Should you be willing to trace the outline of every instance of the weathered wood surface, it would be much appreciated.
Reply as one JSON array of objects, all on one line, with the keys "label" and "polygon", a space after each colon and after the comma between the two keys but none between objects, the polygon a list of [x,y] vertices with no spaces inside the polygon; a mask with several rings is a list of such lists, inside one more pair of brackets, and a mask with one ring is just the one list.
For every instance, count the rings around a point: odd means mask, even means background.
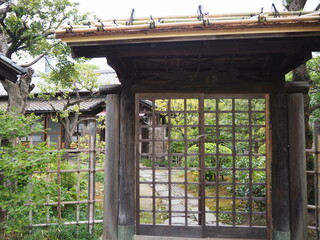
[{"label": "weathered wood surface", "polygon": [[307,94],[310,88],[310,84],[308,82],[302,81],[294,81],[290,82],[286,82],[285,87],[287,93],[300,93]]},{"label": "weathered wood surface", "polygon": [[120,95],[116,94],[107,95],[106,114],[106,153],[105,166],[104,197],[104,222],[103,226],[104,231],[103,240],[117,240],[118,230],[118,214],[119,206],[118,208],[119,190],[119,162],[120,152],[119,148],[120,140],[119,134],[120,128],[119,124],[120,122]]},{"label": "weathered wood surface", "polygon": [[273,240],[290,240],[290,207],[289,184],[289,165],[288,134],[287,111],[286,97],[284,85],[285,85],[284,76],[273,76],[273,80],[276,85],[275,89],[271,92],[270,97],[271,128],[271,134],[272,148],[271,152],[272,158],[271,168],[272,176],[272,206]]},{"label": "weathered wood surface", "polygon": [[290,192],[291,214],[291,218],[292,240],[296,240],[307,239],[307,194],[306,171],[305,137],[304,118],[304,98],[302,93],[292,93],[287,96],[288,108],[289,141],[290,151],[289,150],[290,165]]},{"label": "weathered wood surface", "polygon": [[120,94],[122,89],[120,84],[110,84],[108,85],[103,85],[99,87],[99,93],[103,95],[112,94]]},{"label": "weathered wood surface", "polygon": [[280,38],[271,39],[262,34],[258,36],[256,35],[252,35],[247,39],[241,39],[240,35],[238,40],[235,36],[230,36],[230,39],[220,40],[219,36],[213,37],[211,36],[198,41],[191,41],[177,42],[171,39],[171,41],[161,42],[157,39],[150,43],[139,43],[127,41],[127,44],[119,44],[119,41],[97,42],[92,42],[88,43],[82,42],[73,44],[72,51],[74,57],[108,57],[116,52],[118,57],[149,56],[149,57],[160,56],[190,56],[194,55],[215,56],[223,54],[235,55],[248,54],[259,54],[282,53],[293,53],[298,51],[304,46],[306,50],[310,51],[319,49],[319,45],[320,41],[317,34],[312,34],[303,38],[295,37],[294,33],[290,34],[281,34]]},{"label": "weathered wood surface", "polygon": [[[127,82],[128,83],[123,85],[123,89],[121,93],[120,114],[120,154],[119,177],[119,212],[118,225],[122,230],[118,232],[119,234],[118,239],[130,240],[129,236],[131,235],[133,239],[134,232],[135,220],[135,147],[135,97],[131,90],[131,85]],[[127,231],[133,231],[129,233]]]}]

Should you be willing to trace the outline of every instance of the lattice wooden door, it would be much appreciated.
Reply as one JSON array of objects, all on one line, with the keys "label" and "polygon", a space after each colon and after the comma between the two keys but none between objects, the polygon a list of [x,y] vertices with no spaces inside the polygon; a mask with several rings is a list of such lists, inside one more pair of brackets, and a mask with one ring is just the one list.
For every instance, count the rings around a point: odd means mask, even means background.
[{"label": "lattice wooden door", "polygon": [[268,95],[232,95],[176,94],[138,94],[136,98],[137,103],[136,116],[137,201],[137,234],[194,237],[242,237],[267,238],[269,226],[270,212],[270,196],[269,192],[270,180],[268,128]]}]

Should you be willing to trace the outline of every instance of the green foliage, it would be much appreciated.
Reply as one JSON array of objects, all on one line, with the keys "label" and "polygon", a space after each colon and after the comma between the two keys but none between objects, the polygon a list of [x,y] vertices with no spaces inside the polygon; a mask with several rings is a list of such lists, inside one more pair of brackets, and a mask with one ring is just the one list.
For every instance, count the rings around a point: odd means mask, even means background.
[{"label": "green foliage", "polygon": [[[206,156],[205,160],[205,164],[206,168],[228,168],[232,167],[232,162],[230,158],[230,156],[220,156],[217,160],[215,156]],[[205,143],[205,153],[208,153],[213,154],[217,152],[217,149],[220,154],[232,154],[232,151],[228,148],[222,145],[218,145],[218,149],[216,143]],[[187,160],[187,166],[190,167],[199,167],[198,158],[193,156],[189,156]],[[211,181],[215,179],[216,177],[216,170],[209,170],[205,171],[205,177],[207,181]],[[191,153],[197,153],[199,152],[198,147],[197,145],[193,145],[192,147],[188,148],[188,152]],[[222,178],[225,174],[226,175],[230,174],[230,171],[220,171],[220,175]]]},{"label": "green foliage", "polygon": [[52,69],[49,75],[45,74],[41,75],[44,80],[43,84],[39,85],[42,93],[49,93],[56,94],[61,92],[65,94],[61,97],[65,98],[69,96],[69,92],[73,93],[74,91],[81,90],[85,90],[91,92],[98,89],[98,85],[97,81],[100,73],[95,72],[100,68],[94,65],[88,64],[70,64],[65,61],[59,61],[56,67]]},{"label": "green foliage", "polygon": [[86,19],[88,14],[79,14],[77,8],[78,4],[68,0],[14,0],[9,2],[11,7],[6,14],[0,28],[9,38],[9,47],[8,56],[10,57],[13,52],[22,57],[24,56],[19,53],[26,52],[32,56],[37,56],[44,53],[50,51],[57,41],[53,39],[48,40],[47,37],[53,35],[53,31],[59,27],[63,21],[67,19],[76,23],[85,19]]},{"label": "green foliage", "polygon": [[[89,147],[90,136],[88,135],[84,135],[86,136],[81,137],[79,142],[80,144],[79,149],[89,149],[90,145]],[[104,151],[102,152],[97,152],[96,155],[96,162],[97,164],[101,164],[104,163],[105,157],[105,153]],[[98,149],[105,149],[105,142],[100,140],[100,135],[98,134],[96,134],[96,146],[94,146]],[[81,152],[83,153],[80,153],[80,158],[81,162],[88,162],[89,154],[85,152]]]},{"label": "green foliage", "polygon": [[17,115],[4,113],[5,112],[0,112],[0,139],[8,138],[11,137],[15,138],[16,137],[22,137],[30,135],[33,132],[39,132],[43,131],[41,124],[37,123],[36,124],[36,120],[40,118],[32,114],[27,116],[22,115],[17,117]]},{"label": "green foliage", "polygon": [[[256,157],[252,160],[253,168],[259,168],[263,171],[254,170],[251,175],[248,171],[238,171],[236,175],[236,181],[240,183],[245,183],[249,182],[249,178],[251,177],[253,183],[266,183],[266,173],[263,169],[265,168],[266,161],[265,157]],[[264,185],[254,184],[251,189],[253,197],[266,197],[266,188]],[[236,188],[235,192],[238,197],[249,197],[250,193],[250,189],[248,185],[240,185]],[[237,164],[239,168],[248,169],[248,158],[242,157],[238,160]],[[254,200],[255,203],[259,211],[264,211],[266,204],[264,201]],[[265,152],[265,146],[263,145],[260,149],[261,153]],[[233,192],[233,188],[228,188],[229,192]],[[246,207],[249,208],[248,204]]]},{"label": "green foliage", "polygon": [[26,235],[21,239],[25,240],[36,240],[34,239],[41,240],[75,240],[73,239],[82,240],[99,240],[102,234],[102,225],[100,225],[100,224],[95,226],[95,230],[94,234],[90,234],[87,229],[87,225],[63,225],[51,226],[47,228],[36,228],[30,233]]},{"label": "green foliage", "polygon": [[[307,67],[310,79],[310,91],[309,89],[310,105],[311,107],[319,105],[320,101],[320,56],[318,56],[314,58],[307,62]],[[320,112],[319,108],[316,108],[311,114],[310,118],[311,122],[318,121],[319,121],[320,117]]]},{"label": "green foliage", "polygon": [[[32,145],[28,147],[21,145],[6,144],[0,147],[0,168],[3,173],[3,180],[0,186],[0,208],[6,212],[8,216],[7,221],[2,222],[0,226],[2,234],[13,234],[23,232],[28,225],[28,214],[31,210],[38,216],[43,216],[47,211],[47,207],[42,205],[45,201],[45,197],[49,192],[53,190],[54,186],[47,183],[41,174],[31,179],[30,176],[34,171],[44,172],[47,164],[51,163],[57,158],[59,153],[54,151],[43,143],[36,146]],[[31,129],[37,118],[33,116],[14,116],[13,115],[1,113],[1,125],[8,128],[1,128],[1,138],[28,136],[35,129]],[[31,193],[28,191],[32,189]]]}]

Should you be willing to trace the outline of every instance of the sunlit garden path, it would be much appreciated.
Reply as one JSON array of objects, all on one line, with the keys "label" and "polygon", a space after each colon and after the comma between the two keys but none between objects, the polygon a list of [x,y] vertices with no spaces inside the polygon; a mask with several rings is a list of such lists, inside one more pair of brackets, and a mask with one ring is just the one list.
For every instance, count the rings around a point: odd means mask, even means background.
[{"label": "sunlit garden path", "polygon": [[[182,199],[175,199],[171,201],[171,205],[172,211],[181,211],[178,213],[173,212],[171,218],[172,225],[185,225],[185,199],[183,199],[185,193],[183,189],[176,185],[171,185],[171,197],[175,198],[180,197]],[[155,189],[157,196],[164,197],[169,196],[169,184],[156,184],[156,189]],[[168,170],[156,170],[155,179],[156,182],[168,182]],[[199,211],[198,208],[198,199],[188,199],[188,211],[195,212]],[[140,170],[140,177],[145,181],[152,182],[152,170]],[[189,225],[198,225],[198,213],[188,213],[187,220]],[[140,195],[149,195],[153,190],[151,186],[144,184],[140,184]],[[211,213],[206,213],[206,223],[213,225],[216,221],[216,217]],[[143,209],[152,209],[152,198],[139,202],[143,205]],[[161,204],[168,212],[169,208],[169,201],[165,200],[161,200]],[[171,176],[174,178],[181,179],[184,175]],[[164,222],[165,226],[169,224],[169,217]],[[195,197],[188,192],[188,198]]]}]

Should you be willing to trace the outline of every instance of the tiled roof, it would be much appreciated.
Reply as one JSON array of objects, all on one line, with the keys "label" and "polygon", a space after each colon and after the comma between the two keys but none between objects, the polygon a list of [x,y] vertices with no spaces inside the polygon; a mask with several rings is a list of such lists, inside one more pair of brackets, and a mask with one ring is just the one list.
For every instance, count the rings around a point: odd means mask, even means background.
[{"label": "tiled roof", "polygon": [[[99,85],[118,84],[119,82],[118,78],[115,72],[113,71],[108,70],[104,70],[102,71],[98,71],[102,74],[99,75],[98,82]],[[32,93],[39,93],[40,91],[40,90],[37,86],[38,84],[43,82],[43,80],[40,76],[39,74],[34,74],[32,80],[32,84],[35,84],[35,88],[33,89]],[[7,96],[7,94],[2,85],[1,83],[0,85],[0,97]]]},{"label": "tiled roof", "polygon": [[[66,100],[54,100],[46,101],[38,100],[30,99],[32,100],[28,100],[28,105],[26,111],[27,112],[53,112],[57,111],[62,110],[66,102]],[[80,103],[80,111],[87,111],[94,110],[94,108],[103,103],[104,103],[105,98],[103,97],[99,97],[97,98],[92,98],[88,99],[83,102]],[[7,102],[5,101],[0,101],[0,110],[5,110],[7,106]]]},{"label": "tiled roof", "polygon": [[22,67],[21,66],[16,64],[16,62],[15,62],[9,58],[8,58],[2,53],[0,53],[0,62],[4,63],[4,64],[9,66],[14,69],[18,73],[16,74],[21,74],[26,73],[26,69]]},{"label": "tiled roof", "polygon": [[192,36],[221,36],[230,35],[235,36],[243,34],[247,35],[267,33],[267,34],[297,32],[309,32],[320,31],[320,11],[312,12],[279,12],[275,10],[274,12],[263,12],[235,14],[225,14],[207,15],[201,12],[196,16],[166,17],[135,18],[115,20],[114,19],[95,21],[89,21],[82,25],[75,25],[69,24],[56,31],[57,38],[59,38],[71,45],[76,45],[82,42],[89,42],[92,44],[100,42],[106,43],[109,42],[113,43],[120,40],[126,42],[139,40],[150,41],[153,39],[168,39],[175,37],[181,39]]}]

